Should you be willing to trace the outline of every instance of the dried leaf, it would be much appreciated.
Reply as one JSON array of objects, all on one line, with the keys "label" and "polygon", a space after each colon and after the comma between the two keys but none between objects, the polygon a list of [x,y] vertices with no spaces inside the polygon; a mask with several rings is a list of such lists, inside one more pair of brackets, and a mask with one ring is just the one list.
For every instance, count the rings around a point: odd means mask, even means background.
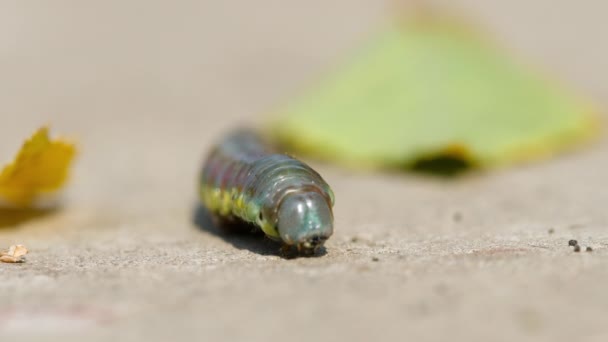
[{"label": "dried leaf", "polygon": [[0,252],[0,261],[7,263],[17,263],[24,262],[25,260],[24,256],[29,252],[24,245],[12,245],[7,252]]},{"label": "dried leaf", "polygon": [[0,199],[15,207],[25,208],[32,205],[34,201],[42,195],[54,192],[60,189],[68,178],[68,172],[75,153],[75,146],[61,139],[51,140],[48,135],[48,127],[42,127],[32,137],[25,142],[13,162],[5,166],[0,173]]}]

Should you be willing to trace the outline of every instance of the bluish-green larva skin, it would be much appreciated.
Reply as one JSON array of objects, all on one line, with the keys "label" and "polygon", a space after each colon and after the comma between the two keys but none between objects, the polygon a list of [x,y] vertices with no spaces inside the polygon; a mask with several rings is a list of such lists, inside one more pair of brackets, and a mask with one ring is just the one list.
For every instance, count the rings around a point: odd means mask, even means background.
[{"label": "bluish-green larva skin", "polygon": [[333,213],[334,195],[329,186],[318,173],[306,164],[289,156],[277,153],[262,142],[255,133],[248,131],[237,131],[229,135],[214,148],[209,155],[202,170],[200,180],[200,195],[202,203],[214,214],[221,218],[230,219],[237,219],[253,224],[262,230],[268,237],[305,250],[317,249],[333,234]]}]

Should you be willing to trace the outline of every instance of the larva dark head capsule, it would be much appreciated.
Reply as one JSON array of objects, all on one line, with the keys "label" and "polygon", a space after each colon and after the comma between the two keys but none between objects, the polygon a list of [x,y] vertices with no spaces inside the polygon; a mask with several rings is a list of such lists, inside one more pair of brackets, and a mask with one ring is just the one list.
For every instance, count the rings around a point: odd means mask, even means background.
[{"label": "larva dark head capsule", "polygon": [[322,245],[333,234],[333,215],[331,206],[327,199],[319,193],[314,191],[308,191],[306,192],[296,192],[287,194],[281,203],[278,209],[278,231],[281,238],[286,244],[295,246],[300,250],[306,252],[312,252]]}]

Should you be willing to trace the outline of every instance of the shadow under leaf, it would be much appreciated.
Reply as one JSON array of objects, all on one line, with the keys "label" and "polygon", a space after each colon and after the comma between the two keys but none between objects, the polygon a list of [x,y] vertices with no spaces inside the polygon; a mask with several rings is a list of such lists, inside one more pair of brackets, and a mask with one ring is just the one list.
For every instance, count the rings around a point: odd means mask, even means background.
[{"label": "shadow under leaf", "polygon": [[34,208],[24,209],[0,208],[0,228],[13,228],[19,226],[19,225],[29,221],[42,218],[51,215],[56,212],[57,212],[57,208],[32,209]]},{"label": "shadow under leaf", "polygon": [[437,155],[426,158],[419,159],[406,167],[408,169],[415,172],[434,176],[450,178],[460,176],[474,168],[471,162],[463,158],[455,156],[445,155]]}]

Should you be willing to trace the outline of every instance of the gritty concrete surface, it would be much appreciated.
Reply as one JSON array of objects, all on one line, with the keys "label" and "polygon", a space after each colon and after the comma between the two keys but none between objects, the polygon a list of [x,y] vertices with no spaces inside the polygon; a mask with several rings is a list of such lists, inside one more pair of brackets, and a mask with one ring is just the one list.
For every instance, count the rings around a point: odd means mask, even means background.
[{"label": "gritty concrete surface", "polygon": [[[31,251],[25,264],[0,264],[0,339],[13,340],[221,340],[263,341],[272,340],[608,341],[608,190],[608,143],[601,141],[585,149],[548,161],[446,181],[414,175],[360,173],[314,163],[336,192],[336,231],[323,257],[286,260],[276,255],[276,246],[256,237],[221,234],[197,220],[195,178],[205,151],[230,127],[262,121],[262,116],[322,73],[391,14],[391,1],[260,1],[96,1],[5,1],[0,6],[0,156],[8,161],[23,138],[44,123],[79,140],[80,155],[61,210],[0,228],[0,246],[24,243]],[[514,53],[544,68],[603,107],[608,106],[606,5],[600,1],[471,1],[443,2],[479,22]],[[595,251],[575,253],[566,245],[572,237]]]}]

